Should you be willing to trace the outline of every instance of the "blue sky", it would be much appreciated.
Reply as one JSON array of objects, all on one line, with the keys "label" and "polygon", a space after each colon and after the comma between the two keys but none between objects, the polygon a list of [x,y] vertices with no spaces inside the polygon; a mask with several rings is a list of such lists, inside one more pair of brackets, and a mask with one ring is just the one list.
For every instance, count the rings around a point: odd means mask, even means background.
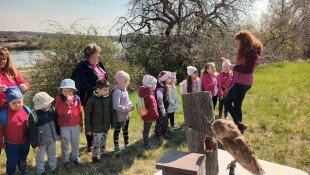
[{"label": "blue sky", "polygon": [[[126,5],[130,0],[0,0],[0,19],[1,23],[0,27],[0,31],[47,31],[47,27],[46,23],[41,23],[46,20],[54,20],[65,26],[70,24],[79,19],[90,18],[82,21],[83,25],[87,26],[91,24],[93,25],[102,27],[102,34],[107,34],[109,30],[115,23],[117,18],[121,16],[126,16],[128,7]],[[262,11],[266,10],[267,0],[259,0],[255,5],[258,9],[253,16],[258,19]]]}]

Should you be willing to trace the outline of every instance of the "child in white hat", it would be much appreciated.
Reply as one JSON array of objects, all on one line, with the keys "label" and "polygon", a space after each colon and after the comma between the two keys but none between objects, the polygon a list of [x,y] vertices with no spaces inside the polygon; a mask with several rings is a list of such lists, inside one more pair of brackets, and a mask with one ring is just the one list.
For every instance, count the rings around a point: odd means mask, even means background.
[{"label": "child in white hat", "polygon": [[201,81],[198,75],[198,71],[196,67],[190,66],[189,67],[188,65],[187,70],[188,77],[180,83],[180,88],[181,94],[189,93],[194,92],[201,92],[202,90],[202,86]]},{"label": "child in white hat", "polygon": [[173,129],[176,129],[177,127],[176,123],[175,125],[174,114],[175,112],[180,109],[179,101],[177,91],[175,86],[177,82],[176,76],[176,72],[171,72],[171,83],[166,85],[168,86],[170,95],[169,104],[167,111],[168,118],[170,119],[170,124]]},{"label": "child in white hat", "polygon": [[56,140],[60,140],[60,134],[59,127],[57,123],[57,115],[55,111],[51,108],[51,104],[55,99],[51,97],[45,92],[39,92],[33,97],[34,109],[30,114],[28,119],[30,134],[31,146],[33,147],[33,151],[37,154],[36,157],[36,162],[37,174],[41,175],[45,175],[44,162],[44,156],[46,152],[47,154],[50,168],[53,174],[58,174],[56,169],[57,165],[56,150]]},{"label": "child in white hat", "polygon": [[79,158],[79,145],[80,131],[81,133],[83,128],[82,115],[82,109],[80,97],[73,93],[77,91],[75,86],[75,82],[71,79],[65,79],[61,81],[61,85],[59,89],[62,92],[56,96],[56,109],[58,116],[58,123],[60,127],[61,139],[61,149],[63,164],[65,168],[70,168],[69,153],[69,146],[71,143],[72,151],[72,155],[71,159],[74,164],[79,166],[82,162]]}]

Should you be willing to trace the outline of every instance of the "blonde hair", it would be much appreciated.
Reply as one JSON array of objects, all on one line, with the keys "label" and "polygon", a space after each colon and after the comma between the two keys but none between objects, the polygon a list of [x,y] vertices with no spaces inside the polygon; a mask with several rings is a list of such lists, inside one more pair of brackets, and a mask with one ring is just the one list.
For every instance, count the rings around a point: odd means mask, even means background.
[{"label": "blonde hair", "polygon": [[10,80],[11,81],[12,81],[16,78],[17,74],[17,70],[14,65],[13,62],[13,61],[8,50],[3,50],[1,47],[0,50],[0,55],[4,56],[7,60],[6,59],[6,64],[4,68],[3,68],[6,74]]},{"label": "blonde hair", "polygon": [[202,70],[202,74],[205,74],[203,75],[208,74],[207,70],[212,66],[215,66],[215,63],[213,62],[209,62],[205,64]]},{"label": "blonde hair", "polygon": [[263,45],[260,40],[253,35],[250,31],[246,30],[241,30],[235,35],[235,39],[240,41],[240,43],[237,55],[236,60],[238,60],[243,57],[245,56],[246,52],[250,50],[250,49],[254,49],[257,53],[259,56],[263,47]]},{"label": "blonde hair", "polygon": [[96,44],[89,44],[84,48],[83,55],[84,53],[84,58],[87,59],[88,59],[94,54],[98,52],[101,52],[101,48]]}]

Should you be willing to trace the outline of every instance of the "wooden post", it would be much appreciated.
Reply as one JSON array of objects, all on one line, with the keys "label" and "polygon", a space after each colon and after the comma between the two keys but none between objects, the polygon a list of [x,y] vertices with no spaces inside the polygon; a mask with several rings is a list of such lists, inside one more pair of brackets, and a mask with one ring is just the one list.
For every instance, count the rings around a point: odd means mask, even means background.
[{"label": "wooden post", "polygon": [[213,110],[213,104],[210,92],[198,92],[196,93],[182,94],[183,106],[186,129],[187,141],[189,153],[190,152],[206,154],[206,175],[216,175],[219,173],[218,162],[218,157],[217,142],[213,134],[211,129],[211,125],[214,119]]}]

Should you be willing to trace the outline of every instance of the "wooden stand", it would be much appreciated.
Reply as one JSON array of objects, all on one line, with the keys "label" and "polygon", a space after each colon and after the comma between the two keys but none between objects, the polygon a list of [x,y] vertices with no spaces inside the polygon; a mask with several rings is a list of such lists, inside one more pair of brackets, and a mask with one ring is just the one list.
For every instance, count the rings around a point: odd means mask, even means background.
[{"label": "wooden stand", "polygon": [[183,106],[186,129],[187,140],[188,148],[189,152],[205,154],[206,156],[206,175],[217,175],[219,171],[218,166],[218,157],[217,142],[214,137],[211,128],[211,124],[214,120],[213,111],[213,104],[210,92],[200,92],[196,93],[182,94]]},{"label": "wooden stand", "polygon": [[170,150],[164,155],[156,165],[156,168],[162,170],[162,175],[206,175],[205,167],[206,163],[205,164],[206,159],[204,154],[190,153],[181,152],[175,151]]}]

